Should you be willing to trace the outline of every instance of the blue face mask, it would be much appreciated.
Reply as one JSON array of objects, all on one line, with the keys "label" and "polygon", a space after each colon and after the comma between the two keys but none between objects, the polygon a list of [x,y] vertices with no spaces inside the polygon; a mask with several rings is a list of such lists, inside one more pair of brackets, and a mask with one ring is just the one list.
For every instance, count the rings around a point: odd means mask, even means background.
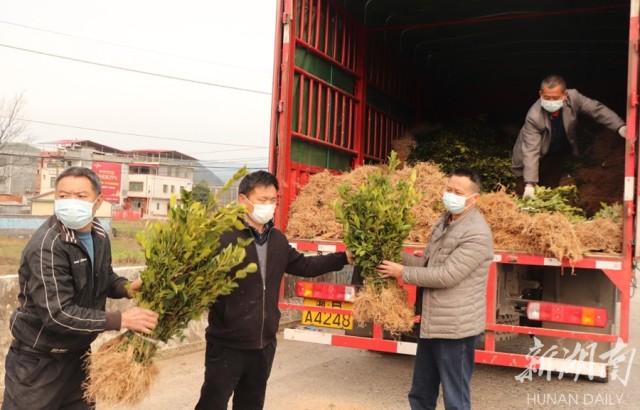
[{"label": "blue face mask", "polygon": [[445,192],[443,196],[443,203],[446,209],[452,214],[458,214],[462,213],[465,209],[466,201],[466,197],[450,192]]},{"label": "blue face mask", "polygon": [[93,207],[95,203],[77,199],[59,199],[55,200],[55,215],[64,225],[71,229],[76,230],[80,229],[88,225],[93,219]]}]

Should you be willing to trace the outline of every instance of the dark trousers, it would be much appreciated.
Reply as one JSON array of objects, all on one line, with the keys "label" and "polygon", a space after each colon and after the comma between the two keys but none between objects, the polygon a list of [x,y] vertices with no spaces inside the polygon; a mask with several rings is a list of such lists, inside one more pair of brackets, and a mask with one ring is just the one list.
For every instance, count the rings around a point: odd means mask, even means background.
[{"label": "dark trousers", "polygon": [[460,339],[420,339],[418,343],[412,386],[409,395],[409,402],[412,410],[435,410],[440,386],[442,384],[444,395],[444,402],[446,410],[467,410],[471,409],[470,392],[470,382],[474,366],[474,353],[477,336]]},{"label": "dark trousers", "polygon": [[233,392],[233,410],[261,410],[264,404],[267,381],[270,375],[276,348],[275,341],[263,349],[257,350],[243,350],[224,347],[214,343],[208,342],[206,347],[205,370],[205,379],[201,391],[201,395],[195,410],[227,410],[228,401]]},{"label": "dark trousers", "polygon": [[86,402],[83,398],[82,384],[86,378],[84,367],[84,353],[49,354],[20,349],[15,342],[7,354],[5,364],[5,386],[2,410],[79,410],[94,409],[94,404]]},{"label": "dark trousers", "polygon": [[[570,152],[557,153],[549,154],[541,158],[539,164],[539,180],[538,185],[546,187],[554,188],[559,186],[561,179],[567,175],[566,168],[567,160],[572,157]],[[525,182],[523,177],[518,177],[516,184],[516,193],[521,196],[524,192]]]}]

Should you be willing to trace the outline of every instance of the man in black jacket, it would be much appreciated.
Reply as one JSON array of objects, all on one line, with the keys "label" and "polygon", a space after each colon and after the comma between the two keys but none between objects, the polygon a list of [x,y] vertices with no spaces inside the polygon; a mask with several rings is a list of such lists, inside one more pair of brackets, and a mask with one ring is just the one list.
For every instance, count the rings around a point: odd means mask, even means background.
[{"label": "man in black jacket", "polygon": [[22,410],[89,409],[95,406],[83,398],[82,384],[86,377],[82,361],[99,332],[124,328],[149,334],[157,323],[157,314],[151,311],[135,307],[124,312],[105,312],[106,298],[132,297],[142,284],[140,280],[132,282],[115,274],[111,265],[111,251],[109,237],[94,215],[102,203],[100,180],[94,172],[87,168],[73,167],[67,169],[57,177],[55,191],[55,215],[51,217],[37,230],[24,249],[19,270],[19,306],[10,319],[10,329],[13,339],[5,364],[5,389],[2,410]]},{"label": "man in black jacket", "polygon": [[223,242],[233,243],[238,237],[255,239],[247,249],[246,263],[257,263],[259,270],[238,282],[239,286],[232,294],[220,298],[211,306],[209,314],[209,326],[206,332],[207,341],[205,367],[205,378],[196,410],[226,410],[230,396],[233,392],[233,410],[257,410],[263,408],[267,381],[270,374],[276,347],[276,337],[280,316],[278,301],[280,285],[285,272],[293,275],[311,277],[342,269],[349,262],[346,253],[337,253],[321,256],[306,257],[291,247],[285,235],[273,226],[273,218],[277,200],[278,181],[271,173],[258,171],[244,177],[239,186],[239,201],[247,208],[246,229],[228,234]]}]

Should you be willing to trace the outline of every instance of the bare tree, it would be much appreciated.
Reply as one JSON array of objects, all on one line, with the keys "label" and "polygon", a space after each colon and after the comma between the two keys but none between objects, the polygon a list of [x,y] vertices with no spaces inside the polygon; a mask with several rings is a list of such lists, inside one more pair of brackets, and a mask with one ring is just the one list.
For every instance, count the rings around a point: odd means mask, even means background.
[{"label": "bare tree", "polygon": [[26,129],[26,122],[22,120],[20,115],[22,110],[24,107],[24,97],[22,93],[17,95],[9,101],[4,99],[0,100],[0,149],[7,143],[19,137]]}]

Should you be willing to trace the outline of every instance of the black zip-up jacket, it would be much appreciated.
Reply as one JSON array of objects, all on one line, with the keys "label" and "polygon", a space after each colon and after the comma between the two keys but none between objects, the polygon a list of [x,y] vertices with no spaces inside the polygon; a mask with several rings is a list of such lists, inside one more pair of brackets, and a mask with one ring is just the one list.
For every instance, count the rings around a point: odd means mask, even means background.
[{"label": "black zip-up jacket", "polygon": [[[267,262],[266,283],[263,282],[260,271],[249,274],[246,278],[238,280],[238,287],[229,295],[221,297],[209,308],[209,325],[206,332],[208,342],[238,349],[261,349],[275,340],[280,318],[278,303],[280,285],[285,272],[296,276],[313,277],[326,273],[340,270],[348,263],[346,254],[342,252],[319,256],[306,257],[291,247],[285,235],[276,228],[271,228],[267,244]],[[249,228],[241,231],[234,231],[223,236],[222,247],[235,242],[238,237],[251,238],[252,234]],[[246,248],[246,255],[242,267],[249,263],[255,263],[259,266],[256,244],[252,243]],[[236,272],[230,272],[231,276]]]},{"label": "black zip-up jacket", "polygon": [[24,249],[19,270],[19,306],[12,316],[10,322],[11,333],[17,341],[29,348],[43,352],[58,353],[85,351],[101,331],[120,329],[121,319],[120,312],[105,313],[106,298],[124,298],[127,294],[125,286],[127,279],[116,275],[112,269],[110,241],[104,229],[96,219],[93,223],[92,234],[94,246],[94,268],[87,251],[81,243],[75,231],[69,229],[52,216],[34,234]]}]

